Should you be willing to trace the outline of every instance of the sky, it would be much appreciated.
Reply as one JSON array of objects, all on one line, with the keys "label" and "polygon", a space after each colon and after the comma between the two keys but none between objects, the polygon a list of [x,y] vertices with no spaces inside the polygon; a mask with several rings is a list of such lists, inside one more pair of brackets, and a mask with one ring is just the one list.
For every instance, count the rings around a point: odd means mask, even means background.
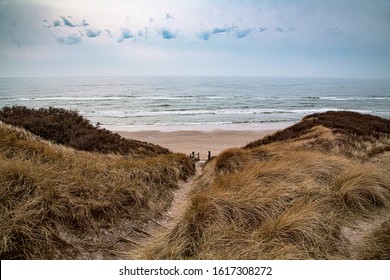
[{"label": "sky", "polygon": [[291,76],[390,78],[390,0],[245,0],[106,0],[0,0],[0,76],[101,76],[124,75],[176,75]]}]

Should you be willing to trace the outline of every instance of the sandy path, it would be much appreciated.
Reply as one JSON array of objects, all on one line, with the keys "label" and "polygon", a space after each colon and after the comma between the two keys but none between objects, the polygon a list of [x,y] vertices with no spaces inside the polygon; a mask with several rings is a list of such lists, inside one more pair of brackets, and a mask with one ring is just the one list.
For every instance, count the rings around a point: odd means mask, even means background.
[{"label": "sandy path", "polygon": [[347,247],[349,250],[350,255],[352,259],[358,259],[358,250],[359,246],[363,241],[364,237],[367,236],[381,225],[386,220],[390,219],[390,213],[386,210],[380,210],[372,214],[370,218],[362,219],[363,220],[358,220],[352,225],[342,227],[342,233],[344,237],[347,241],[349,243]]},{"label": "sandy path", "polygon": [[205,162],[196,162],[196,175],[191,177],[185,182],[180,182],[178,190],[175,191],[173,200],[172,205],[167,214],[166,218],[159,222],[163,225],[168,225],[172,222],[180,218],[185,209],[185,207],[188,203],[189,197],[189,193],[194,186],[197,180],[202,174],[202,166]]},{"label": "sandy path", "polygon": [[107,254],[102,258],[109,259],[137,259],[137,250],[157,236],[162,231],[168,228],[176,222],[180,218],[188,204],[190,192],[196,183],[197,179],[202,175],[202,165],[205,163],[201,161],[196,163],[196,174],[187,180],[179,182],[179,188],[174,191],[174,197],[170,208],[157,220],[152,220],[141,228],[133,227],[130,233],[123,238],[119,238],[115,245],[115,249],[107,251]]}]

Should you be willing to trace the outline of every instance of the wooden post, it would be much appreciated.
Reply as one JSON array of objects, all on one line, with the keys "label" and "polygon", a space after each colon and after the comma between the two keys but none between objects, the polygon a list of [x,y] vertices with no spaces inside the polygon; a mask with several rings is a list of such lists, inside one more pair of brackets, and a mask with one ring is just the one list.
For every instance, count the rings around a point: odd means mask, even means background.
[{"label": "wooden post", "polygon": [[212,159],[211,158],[211,151],[208,151],[208,160]]}]

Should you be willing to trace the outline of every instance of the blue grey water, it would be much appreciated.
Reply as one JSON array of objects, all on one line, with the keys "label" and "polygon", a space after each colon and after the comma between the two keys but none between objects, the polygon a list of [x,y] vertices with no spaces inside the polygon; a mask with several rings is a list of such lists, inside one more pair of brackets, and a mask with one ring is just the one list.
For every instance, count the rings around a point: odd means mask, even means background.
[{"label": "blue grey water", "polygon": [[376,115],[390,119],[390,80],[372,79],[310,78],[254,77],[160,77],[97,77],[35,78],[0,78],[0,107],[18,105],[36,108],[49,106],[76,110],[94,123],[99,123],[106,126],[155,125],[198,125],[215,124],[220,125],[238,123],[277,123],[296,122],[308,114],[333,110],[349,110]]}]

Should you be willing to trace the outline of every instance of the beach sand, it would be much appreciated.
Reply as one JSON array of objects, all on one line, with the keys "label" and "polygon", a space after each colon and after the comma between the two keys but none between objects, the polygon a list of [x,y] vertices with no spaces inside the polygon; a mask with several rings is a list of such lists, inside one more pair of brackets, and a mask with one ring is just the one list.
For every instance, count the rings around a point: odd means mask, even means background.
[{"label": "beach sand", "polygon": [[207,159],[209,150],[211,152],[211,156],[215,156],[226,149],[236,147],[242,147],[251,142],[259,139],[280,129],[284,127],[266,127],[254,129],[246,127],[222,128],[206,128],[196,127],[196,130],[171,130],[176,128],[161,130],[141,130],[135,131],[113,130],[115,132],[126,138],[134,139],[159,145],[169,149],[174,152],[183,153],[189,155],[193,152],[200,155],[200,159],[203,160]]}]

